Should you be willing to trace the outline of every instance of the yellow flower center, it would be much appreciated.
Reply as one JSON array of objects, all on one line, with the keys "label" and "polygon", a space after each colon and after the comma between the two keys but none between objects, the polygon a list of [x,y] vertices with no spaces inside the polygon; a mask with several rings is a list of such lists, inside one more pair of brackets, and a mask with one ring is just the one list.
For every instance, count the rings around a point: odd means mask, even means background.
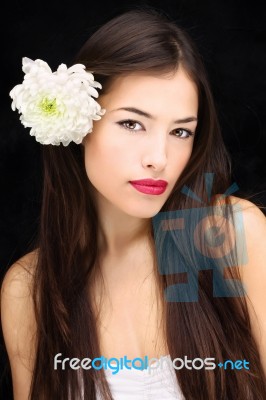
[{"label": "yellow flower center", "polygon": [[46,116],[54,115],[58,113],[58,110],[56,100],[55,98],[51,100],[52,99],[47,98],[43,98],[39,105],[44,114],[48,115]]}]

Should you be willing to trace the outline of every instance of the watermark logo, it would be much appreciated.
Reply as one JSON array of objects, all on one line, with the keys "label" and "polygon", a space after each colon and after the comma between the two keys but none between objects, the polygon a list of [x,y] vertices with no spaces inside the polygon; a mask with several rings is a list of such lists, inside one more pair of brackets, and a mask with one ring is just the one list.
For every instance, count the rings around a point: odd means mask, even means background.
[{"label": "watermark logo", "polygon": [[198,357],[190,360],[186,355],[182,358],[176,358],[171,360],[170,356],[163,356],[159,358],[150,358],[147,356],[130,359],[126,356],[119,358],[111,357],[113,358],[108,358],[101,356],[93,359],[87,358],[80,359],[78,358],[62,358],[62,353],[57,353],[54,358],[54,370],[60,369],[64,370],[68,368],[75,370],[82,369],[88,370],[92,368],[96,370],[104,369],[105,370],[111,370],[113,376],[122,370],[146,370],[150,374],[156,370],[163,370],[168,366],[177,370],[185,368],[189,370],[199,370],[203,369],[208,370],[213,370],[218,367],[218,368],[226,370],[238,370],[245,369],[249,370],[249,362],[245,360],[238,360],[234,361],[230,360],[226,360],[223,362],[216,363],[214,358],[211,357],[202,359]]},{"label": "watermark logo", "polygon": [[[187,277],[187,283],[178,283],[168,286],[165,291],[165,297],[168,302],[198,302],[198,272],[205,270],[212,270],[213,278],[213,297],[236,297],[245,295],[244,287],[240,280],[225,278],[225,269],[248,263],[242,211],[239,203],[232,204],[230,213],[227,205],[208,206],[192,191],[185,185],[181,191],[187,196],[197,201],[201,206],[196,208],[158,213],[153,219],[153,226],[158,266],[161,275],[186,273]],[[213,183],[214,173],[204,173],[206,193],[210,204]],[[235,182],[219,198],[225,198],[239,189]]]}]

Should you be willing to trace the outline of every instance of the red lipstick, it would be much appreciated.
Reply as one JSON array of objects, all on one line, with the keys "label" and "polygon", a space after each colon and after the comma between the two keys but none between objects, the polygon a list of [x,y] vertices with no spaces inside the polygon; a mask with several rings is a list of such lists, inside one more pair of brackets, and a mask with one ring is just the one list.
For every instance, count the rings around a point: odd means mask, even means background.
[{"label": "red lipstick", "polygon": [[158,195],[162,194],[166,189],[168,182],[161,180],[145,179],[141,179],[143,180],[138,180],[130,181],[130,183],[134,188],[140,192],[147,194]]}]

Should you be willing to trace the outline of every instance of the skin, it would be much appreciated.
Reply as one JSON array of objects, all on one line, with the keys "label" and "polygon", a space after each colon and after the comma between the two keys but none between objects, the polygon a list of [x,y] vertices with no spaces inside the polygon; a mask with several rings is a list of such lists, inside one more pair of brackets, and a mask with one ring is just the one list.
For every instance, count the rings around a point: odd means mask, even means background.
[{"label": "skin", "polygon": [[[98,309],[101,313],[100,330],[101,353],[108,357],[114,356],[121,357],[125,354],[134,357],[148,355],[153,358],[169,352],[164,345],[162,329],[157,328],[161,310],[155,307],[155,298],[160,296],[156,291],[153,269],[153,259],[147,233],[152,217],[158,213],[169,196],[177,180],[190,158],[193,146],[194,135],[190,136],[188,130],[194,134],[197,126],[198,98],[196,86],[181,67],[176,72],[163,76],[153,76],[141,73],[136,73],[120,77],[114,81],[108,93],[99,98],[99,102],[106,112],[102,119],[95,123],[92,134],[86,136],[83,144],[85,152],[85,165],[88,177],[94,188],[94,194],[102,230],[99,239],[102,244],[105,237],[106,246],[102,246],[100,266],[107,291],[103,296],[105,302],[100,304],[100,292],[99,281],[94,286],[94,298],[98,299]],[[135,189],[128,181],[145,178],[160,179],[168,182],[166,190],[162,195],[143,194]],[[135,108],[149,114],[151,118],[126,110],[118,110],[121,108]],[[175,122],[190,118],[189,122]],[[157,341],[158,349],[154,349]]]},{"label": "skin", "polygon": [[[194,133],[196,126],[196,121],[180,125],[173,122],[177,119],[197,115],[198,106],[196,89],[183,70],[179,69],[175,75],[158,77],[142,74],[133,74],[116,80],[107,95],[100,97],[99,102],[107,111],[102,119],[94,123],[94,130],[83,142],[85,153],[85,164],[88,176],[95,189],[95,198],[99,213],[102,235],[99,239],[102,244],[102,257],[100,265],[108,295],[102,305],[99,331],[101,354],[107,357],[121,357],[126,355],[130,358],[147,355],[151,357],[159,357],[168,353],[160,323],[160,307],[154,306],[157,295],[152,267],[151,245],[147,239],[147,229],[153,216],[160,211],[171,190],[190,157],[193,144],[193,136],[183,140],[172,135],[176,128],[190,129]],[[36,264],[38,250],[27,254],[12,265],[5,276],[1,288],[1,319],[4,339],[11,367],[14,396],[14,400],[27,400],[30,388],[34,358],[34,334],[36,330],[36,324],[31,294],[32,286],[32,274]],[[257,343],[266,376],[266,270],[265,266],[266,254],[266,219],[262,212],[252,202],[232,197],[232,202],[237,201],[241,205],[244,224],[248,258],[247,264],[239,267],[242,280],[249,296],[248,305],[254,337]],[[147,178],[164,179],[170,183],[164,195],[154,196],[141,194],[129,185],[129,180]],[[135,133],[118,126],[116,122],[127,119],[137,120],[143,128]],[[156,119],[152,120],[128,111],[111,111],[121,107],[136,107],[153,115]],[[96,306],[98,301],[99,285],[96,281],[94,289]],[[139,124],[133,128],[139,130]]]},{"label": "skin", "polygon": [[[189,136],[187,129],[194,133],[197,125],[198,98],[195,84],[189,78],[184,70],[180,67],[176,73],[166,76],[155,76],[139,73],[124,76],[115,80],[108,94],[100,97],[99,102],[106,112],[100,121],[95,122],[92,134],[87,135],[83,143],[85,148],[85,164],[88,177],[95,189],[96,201],[102,227],[107,238],[109,252],[121,251],[121,247],[127,247],[132,238],[132,231],[136,236],[146,226],[150,218],[157,214],[169,196],[178,178],[189,160],[192,151],[194,136]],[[167,190],[162,195],[149,195],[138,192],[128,181],[145,178],[162,179],[168,182]],[[148,118],[131,111],[117,110],[129,107],[133,107],[149,113],[153,118]],[[196,121],[180,123],[174,121],[191,117]],[[133,120],[121,126],[120,121]]]}]

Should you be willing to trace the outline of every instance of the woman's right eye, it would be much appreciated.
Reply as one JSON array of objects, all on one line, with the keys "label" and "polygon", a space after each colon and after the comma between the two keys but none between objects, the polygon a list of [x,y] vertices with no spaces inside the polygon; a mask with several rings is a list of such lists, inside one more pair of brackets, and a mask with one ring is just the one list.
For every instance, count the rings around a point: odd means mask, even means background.
[{"label": "woman's right eye", "polygon": [[[119,125],[124,128],[131,131],[139,131],[143,129],[142,125],[138,122],[133,120],[122,120],[124,121],[119,121],[118,124]],[[141,127],[137,129],[136,128],[137,126]]]}]

